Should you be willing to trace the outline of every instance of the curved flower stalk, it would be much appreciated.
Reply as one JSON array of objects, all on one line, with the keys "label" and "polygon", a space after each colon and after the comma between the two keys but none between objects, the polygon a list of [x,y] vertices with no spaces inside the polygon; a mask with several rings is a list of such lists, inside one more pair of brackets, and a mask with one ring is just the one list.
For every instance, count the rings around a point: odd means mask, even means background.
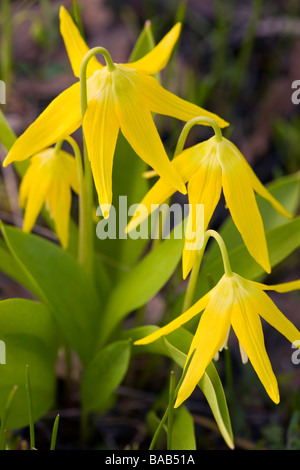
[{"label": "curved flower stalk", "polygon": [[[196,204],[204,204],[204,230],[206,230],[216,207],[220,199],[222,188],[227,206],[249,252],[254,259],[263,267],[266,272],[270,273],[270,262],[263,223],[255,197],[255,192],[270,202],[279,213],[286,217],[293,217],[270,193],[259,180],[242,154],[232,142],[223,137],[217,123],[206,117],[198,117],[188,122],[185,126],[180,137],[172,164],[181,175],[184,182],[188,183],[188,197],[191,210],[188,219],[185,235],[186,241],[183,253],[183,277],[186,278],[193,266],[197,255],[197,249],[187,249],[187,243],[191,243],[198,225],[203,230],[202,224],[197,219]],[[143,217],[147,217],[153,209],[171,197],[174,192],[171,186],[160,178],[148,192],[141,203],[143,210],[142,212],[138,206],[127,228],[128,233],[143,221]],[[195,123],[211,123],[215,131],[215,136],[192,147],[182,150],[188,131]]]},{"label": "curved flower stalk", "polygon": [[231,325],[239,341],[242,359],[245,363],[248,358],[271,399],[277,404],[279,400],[278,384],[265,348],[264,339],[260,316],[287,338],[291,343],[299,344],[300,333],[294,325],[284,316],[265,292],[267,290],[274,290],[278,292],[287,292],[300,289],[300,280],[276,285],[267,285],[246,279],[231,270],[225,246],[220,243],[221,236],[212,230],[208,230],[203,237],[207,240],[209,236],[213,236],[218,242],[222,252],[224,263],[225,273],[214,288],[213,288],[184,313],[168,324],[155,332],[135,342],[136,345],[144,345],[154,341],[162,336],[167,335],[184,324],[203,311],[195,334],[191,343],[186,362],[193,355],[178,393],[175,405],[177,407],[190,396],[203,374],[207,366],[220,350],[227,345],[227,341]]},{"label": "curved flower stalk", "polygon": [[[87,99],[88,103],[83,122],[84,133],[89,157],[100,204],[111,205],[112,195],[112,172],[114,152],[118,134],[120,130],[138,155],[148,164],[174,189],[186,194],[186,188],[177,170],[171,165],[153,120],[151,112],[168,115],[186,121],[200,114],[213,117],[221,127],[228,125],[225,121],[214,114],[182,99],[164,89],[153,76],[165,67],[180,33],[181,27],[179,22],[171,30],[157,45],[153,50],[137,61],[126,64],[114,64],[107,52],[103,54],[107,63],[104,67],[94,56],[89,62],[87,69]],[[4,161],[4,166],[14,161],[23,160],[71,134],[82,124],[80,98],[80,84],[78,82],[57,96],[36,120],[17,140]],[[80,77],[82,61],[90,51],[65,8],[61,6],[60,15],[60,23],[61,31],[75,76]]]},{"label": "curved flower stalk", "polygon": [[76,160],[72,155],[60,149],[60,142],[57,147],[48,148],[34,155],[20,185],[19,199],[20,205],[25,211],[23,225],[23,229],[26,233],[31,231],[42,208],[45,203],[53,219],[57,235],[63,248],[66,249],[68,245],[70,212],[72,199],[72,190],[79,195],[80,187]]}]

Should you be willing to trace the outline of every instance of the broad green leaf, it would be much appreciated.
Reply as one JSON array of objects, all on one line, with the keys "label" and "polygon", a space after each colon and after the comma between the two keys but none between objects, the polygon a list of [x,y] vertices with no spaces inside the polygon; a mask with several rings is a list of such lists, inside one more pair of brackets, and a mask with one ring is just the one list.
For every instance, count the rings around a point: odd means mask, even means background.
[{"label": "broad green leaf", "polygon": [[33,292],[35,286],[27,275],[24,271],[20,269],[20,266],[18,262],[11,253],[3,240],[0,240],[0,270],[8,276],[21,285],[26,288],[31,292]]},{"label": "broad green leaf", "polygon": [[131,270],[128,274],[124,275],[112,292],[106,306],[102,320],[99,342],[103,343],[112,332],[129,313],[146,304],[166,283],[170,278],[174,271],[180,259],[182,251],[184,240],[180,239],[171,238],[163,241],[137,264]]},{"label": "broad green leaf", "polygon": [[185,406],[182,406],[175,410],[174,411],[174,417],[172,437],[172,450],[196,450],[196,443],[195,436],[194,423],[193,418],[191,414]]},{"label": "broad green leaf", "polygon": [[[214,364],[211,362],[207,368],[201,380],[199,381],[198,386],[204,394],[209,405],[221,433],[225,441],[230,448],[234,446],[233,441],[233,437],[230,419],[225,395],[222,384]],[[159,339],[147,345],[132,345],[132,355],[141,354],[154,354],[168,356],[183,369],[186,360],[186,356],[192,339],[192,334],[184,328],[179,328],[165,337]],[[133,343],[137,340],[144,337],[158,329],[158,327],[153,325],[149,325],[128,330],[123,332],[122,337],[130,339]]]},{"label": "broad green leaf", "polygon": [[95,350],[97,333],[99,328],[101,313],[101,303],[98,295],[83,269],[73,257],[62,250],[56,245],[36,235],[25,233],[19,229],[1,224],[2,232],[7,245],[19,268],[30,281],[33,294],[48,307],[59,324],[64,335],[84,363],[90,360]]},{"label": "broad green leaf", "polygon": [[124,340],[112,343],[99,351],[88,365],[83,375],[81,387],[81,399],[83,408],[86,413],[94,411],[103,412],[110,404],[114,393],[116,389],[121,383],[127,371],[130,358],[130,345],[129,341]]},{"label": "broad green leaf", "polygon": [[34,301],[22,299],[8,299],[0,302],[0,339],[5,343],[6,359],[5,364],[0,364],[0,416],[3,416],[3,407],[12,388],[16,385],[18,388],[13,400],[6,425],[7,429],[16,429],[28,425],[28,417],[27,396],[25,386],[25,366],[29,365],[32,394],[33,416],[35,421],[46,413],[54,403],[55,395],[55,362],[57,350],[57,325],[49,311],[43,304]]}]

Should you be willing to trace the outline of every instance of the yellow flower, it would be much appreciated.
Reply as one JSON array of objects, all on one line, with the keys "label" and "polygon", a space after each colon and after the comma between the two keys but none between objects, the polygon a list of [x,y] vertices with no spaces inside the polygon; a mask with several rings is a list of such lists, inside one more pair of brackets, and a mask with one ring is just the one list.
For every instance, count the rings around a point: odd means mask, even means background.
[{"label": "yellow flower", "polygon": [[240,343],[241,353],[243,362],[249,359],[263,385],[270,397],[275,403],[279,403],[279,394],[277,381],[272,369],[265,347],[263,333],[260,316],[293,343],[300,340],[300,333],[292,323],[284,316],[265,292],[265,290],[274,290],[278,292],[287,292],[293,290],[300,289],[300,280],[271,286],[248,280],[233,272],[231,276],[224,274],[216,286],[205,295],[183,314],[165,326],[148,336],[134,343],[138,345],[144,345],[156,340],[162,336],[170,333],[204,310],[189,349],[187,360],[193,355],[184,379],[179,390],[175,405],[177,407],[190,396],[203,374],[207,366],[222,348],[226,346],[230,328],[232,327]]},{"label": "yellow flower", "polygon": [[[235,145],[223,137],[219,140],[214,136],[206,141],[186,149],[173,159],[172,164],[181,175],[184,182],[188,182],[188,194],[190,209],[190,213],[186,227],[185,238],[185,246],[183,252],[183,277],[186,278],[194,264],[198,249],[187,249],[187,243],[192,243],[197,226],[203,231],[202,220],[197,220],[196,204],[204,204],[204,231],[205,231],[220,199],[222,187],[228,209],[235,224],[240,233],[249,252],[256,261],[264,268],[266,272],[270,272],[270,262],[262,218],[258,208],[255,196],[255,192],[270,202],[279,213],[286,217],[292,217],[261,183],[246,160]],[[139,224],[159,205],[171,197],[174,192],[173,188],[163,180],[159,179],[148,192],[138,207],[127,228],[128,233]]]},{"label": "yellow flower", "polygon": [[[180,176],[169,160],[153,120],[152,112],[170,116],[186,121],[200,114],[213,117],[221,127],[228,125],[225,121],[213,114],[176,96],[162,87],[155,78],[150,76],[155,74],[165,67],[180,33],[181,26],[178,22],[153,50],[137,61],[126,64],[114,64],[109,62],[105,67],[94,57],[89,61],[87,71],[87,95],[88,105],[84,118],[83,126],[90,161],[100,204],[111,204],[112,196],[112,172],[114,152],[118,134],[120,130],[138,155],[175,189],[185,193],[186,189]],[[58,96],[17,140],[4,161],[5,166],[11,162],[23,160],[73,133],[81,124],[80,83],[77,82]],[[89,49],[65,8],[61,7],[60,13],[61,31],[75,76],[79,78],[82,61]]]},{"label": "yellow flower", "polygon": [[48,148],[37,154],[32,157],[30,164],[21,182],[19,196],[20,206],[25,209],[23,229],[26,233],[31,231],[42,208],[45,202],[54,222],[57,235],[64,249],[68,247],[70,213],[72,196],[71,189],[79,195],[79,183],[78,172],[75,158],[71,155],[64,151],[53,148]]}]

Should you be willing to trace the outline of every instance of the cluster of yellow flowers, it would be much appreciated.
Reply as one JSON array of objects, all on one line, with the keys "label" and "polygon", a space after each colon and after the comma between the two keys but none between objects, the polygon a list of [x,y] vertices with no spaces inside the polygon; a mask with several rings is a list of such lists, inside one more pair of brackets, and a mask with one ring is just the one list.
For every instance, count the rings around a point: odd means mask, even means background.
[{"label": "cluster of yellow flowers", "polygon": [[[271,269],[263,222],[256,201],[255,192],[270,202],[275,209],[285,217],[292,217],[260,182],[243,156],[233,143],[223,137],[220,129],[229,125],[223,119],[179,97],[163,88],[153,76],[165,67],[180,34],[181,24],[176,24],[164,38],[147,54],[137,61],[125,64],[115,64],[106,50],[100,47],[90,51],[67,11],[62,7],[60,13],[61,31],[75,76],[81,79],[59,95],[17,140],[4,161],[4,165],[31,158],[31,164],[21,183],[20,192],[20,205],[25,208],[24,230],[30,232],[45,200],[54,219],[57,233],[63,247],[68,246],[68,229],[71,200],[71,189],[80,194],[80,180],[74,157],[61,149],[61,142],[82,125],[88,156],[100,206],[112,204],[112,172],[116,141],[120,130],[140,158],[144,160],[159,178],[141,202],[151,214],[151,205],[163,203],[177,191],[188,195],[190,205],[205,204],[205,225],[204,248],[209,237],[213,236],[219,244],[223,257],[225,273],[216,286],[179,317],[149,336],[140,340],[135,344],[145,344],[171,332],[204,310],[187,357],[193,356],[179,391],[175,406],[179,406],[192,392],[211,360],[226,344],[231,325],[239,340],[243,360],[249,358],[268,394],[275,403],[279,401],[278,385],[265,349],[260,315],[293,343],[300,338],[300,333],[278,309],[264,291],[273,290],[284,292],[300,288],[300,281],[271,286],[244,279],[232,271],[224,244],[217,233],[207,229],[222,191],[234,222],[251,256],[269,273]],[[184,122],[211,125],[216,134],[206,141],[181,151],[170,161],[153,120],[151,112],[170,116]],[[199,253],[195,250],[184,250],[182,260],[184,279],[190,274]],[[127,227],[128,232],[142,221],[134,216]],[[96,53],[102,53],[107,65],[102,65],[95,57]],[[82,95],[85,91],[87,106],[82,116]]]}]

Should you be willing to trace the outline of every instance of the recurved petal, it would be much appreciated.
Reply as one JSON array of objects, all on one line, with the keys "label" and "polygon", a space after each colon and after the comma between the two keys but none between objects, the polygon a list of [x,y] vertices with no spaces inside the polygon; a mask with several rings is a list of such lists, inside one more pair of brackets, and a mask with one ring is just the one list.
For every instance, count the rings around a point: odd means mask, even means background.
[{"label": "recurved petal", "polygon": [[149,108],[155,113],[170,116],[186,122],[193,118],[203,116],[213,118],[221,128],[228,126],[228,123],[217,115],[183,99],[163,88],[154,77],[139,73],[139,84],[140,92],[147,103]]},{"label": "recurved petal", "polygon": [[68,245],[69,235],[69,225],[71,205],[71,190],[68,182],[64,181],[60,179],[56,179],[58,180],[53,181],[49,190],[47,194],[47,201],[49,208],[51,214],[54,221],[56,233],[59,239],[63,249],[66,249]]},{"label": "recurved petal", "polygon": [[[204,232],[207,228],[216,207],[220,199],[222,182],[222,173],[220,165],[216,158],[215,153],[211,152],[199,167],[190,180],[188,184],[188,192],[190,213],[189,214],[185,234],[185,242],[182,261],[183,267],[183,278],[186,278],[193,266],[200,246],[198,242],[202,240]],[[204,208],[202,213],[201,204]],[[197,242],[199,246],[197,247]]]},{"label": "recurved petal", "polygon": [[214,293],[210,296],[210,300],[205,310],[202,315],[195,335],[192,341],[187,358],[187,362],[194,351],[190,364],[180,388],[178,394],[175,404],[175,408],[181,405],[191,394],[203,375],[207,366],[221,348],[226,340],[230,325],[232,298],[233,293],[231,283],[227,281],[224,276],[214,289]]},{"label": "recurved petal", "polygon": [[[262,197],[271,203],[275,210],[283,216],[289,218],[293,217],[293,215],[286,210],[279,201],[274,198],[273,196],[261,182],[257,177],[248,163],[244,158],[244,163],[249,175],[248,177],[251,183],[254,190],[255,191]],[[236,151],[239,152],[237,148],[236,147]]]},{"label": "recurved petal", "polygon": [[15,161],[22,161],[57,142],[67,136],[71,134],[79,127],[81,122],[80,99],[80,94],[79,83],[76,83],[58,95],[40,115],[15,142],[3,163],[4,167]]},{"label": "recurved petal", "polygon": [[[134,215],[127,226],[127,231],[128,233],[138,225],[160,205],[163,203],[174,194],[174,187],[169,184],[165,180],[160,178],[147,193],[136,210]],[[171,163],[180,174],[184,183],[186,183],[197,170],[201,161],[209,154],[211,145],[209,141],[206,141],[186,149],[172,160]]]},{"label": "recurved petal", "polygon": [[181,177],[169,160],[158,132],[154,123],[153,118],[146,102],[142,101],[137,90],[136,77],[135,73],[128,74],[128,72],[122,71],[120,67],[118,71],[114,71],[113,75],[114,79],[114,91],[116,102],[116,109],[122,133],[128,141],[137,154],[163,178],[167,182],[176,190],[178,190],[184,194],[186,193],[186,189]]},{"label": "recurved petal", "polygon": [[127,67],[133,68],[142,71],[147,74],[153,75],[160,71],[167,65],[168,61],[180,34],[181,28],[181,23],[176,23],[173,27],[155,47],[148,53],[140,59],[134,62],[126,64]]},{"label": "recurved petal", "polygon": [[227,144],[226,139],[224,139],[218,145],[218,154],[219,160],[222,166],[222,183],[225,199],[234,222],[241,235],[250,254],[263,268],[266,272],[270,272],[270,263],[263,223],[257,204],[251,182],[249,181],[248,174],[243,163],[232,151],[231,146]]},{"label": "recurved petal", "polygon": [[[70,15],[66,9],[62,6],[60,9],[60,32],[61,32],[73,71],[73,72],[76,77],[80,77],[80,71],[81,63],[84,57],[89,51],[88,47],[81,35],[77,27],[74,23]],[[103,68],[103,65],[99,63],[96,57],[92,57],[88,64],[87,71],[87,77],[91,76],[96,70]]]},{"label": "recurved petal", "polygon": [[67,152],[61,150],[60,154],[62,170],[64,172],[65,178],[65,179],[71,187],[75,193],[79,194],[80,192],[79,175],[76,160],[72,155]]},{"label": "recurved petal", "polygon": [[89,102],[87,110],[84,119],[83,126],[86,143],[94,180],[98,196],[100,206],[105,207],[102,212],[106,218],[108,215],[108,206],[110,206],[112,201],[112,177],[113,161],[116,143],[119,130],[119,125],[117,116],[115,110],[111,84],[107,82],[101,93],[93,100]]},{"label": "recurved petal", "polygon": [[148,344],[156,340],[162,336],[164,336],[170,333],[181,326],[186,323],[196,315],[200,313],[204,309],[205,309],[208,304],[213,293],[214,289],[212,289],[199,300],[190,308],[185,312],[174,320],[170,322],[170,323],[144,338],[138,340],[133,344],[139,345],[143,345]]},{"label": "recurved petal", "polygon": [[26,204],[26,201],[28,197],[32,183],[36,177],[36,175],[37,165],[34,164],[33,157],[22,179],[19,189],[19,204],[21,208],[24,208]]},{"label": "recurved petal", "polygon": [[265,284],[252,281],[253,283],[254,284],[264,290],[270,290],[279,292],[283,293],[292,291],[300,289],[300,280],[294,280],[296,281],[292,281],[284,283],[273,285],[267,285]]},{"label": "recurved petal", "polygon": [[262,326],[259,316],[253,308],[248,300],[240,297],[238,292],[236,296],[238,303],[233,307],[231,319],[232,326],[249,359],[259,378],[270,397],[275,403],[279,403],[279,394],[277,381],[272,369],[265,347]]},{"label": "recurved petal", "polygon": [[[24,218],[23,223],[23,230],[26,232],[30,232],[35,224],[37,218],[46,200],[47,194],[51,184],[52,179],[50,175],[43,175],[43,179],[35,168],[35,171],[31,173],[29,179],[23,179],[24,184],[27,186],[27,194],[26,201]],[[21,187],[20,191],[23,191],[21,182]]]},{"label": "recurved petal", "polygon": [[[270,297],[257,286],[252,282],[253,290],[251,298],[251,302],[254,306],[255,310],[272,326],[276,329],[292,343],[295,343],[296,341],[300,341],[300,333],[290,320],[281,312],[270,298]],[[286,292],[286,290],[279,290],[279,292]]]}]

